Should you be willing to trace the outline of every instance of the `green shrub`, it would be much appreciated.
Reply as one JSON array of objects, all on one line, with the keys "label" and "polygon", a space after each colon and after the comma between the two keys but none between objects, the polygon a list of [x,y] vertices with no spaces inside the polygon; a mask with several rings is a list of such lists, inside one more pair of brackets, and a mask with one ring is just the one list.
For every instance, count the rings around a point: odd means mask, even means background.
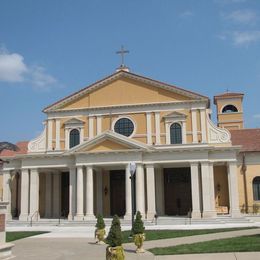
[{"label": "green shrub", "polygon": [[103,218],[102,215],[98,214],[97,218],[97,222],[95,226],[97,229],[104,229],[105,227],[105,223]]},{"label": "green shrub", "polygon": [[133,225],[133,231],[132,229],[133,234],[143,234],[145,229],[144,226],[144,224],[142,220],[142,216],[140,212],[141,211],[137,211],[136,217]]},{"label": "green shrub", "polygon": [[106,239],[107,243],[112,247],[121,246],[122,244],[123,237],[122,236],[120,221],[117,215],[116,214],[113,218],[111,227],[108,235]]}]

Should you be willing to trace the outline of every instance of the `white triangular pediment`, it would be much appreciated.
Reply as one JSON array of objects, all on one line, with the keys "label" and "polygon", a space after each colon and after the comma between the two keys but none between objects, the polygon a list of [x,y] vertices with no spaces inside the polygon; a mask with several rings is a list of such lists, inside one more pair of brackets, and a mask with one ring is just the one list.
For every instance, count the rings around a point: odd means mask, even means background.
[{"label": "white triangular pediment", "polygon": [[186,118],[187,116],[188,115],[179,112],[173,111],[175,112],[172,112],[164,116],[164,118]]},{"label": "white triangular pediment", "polygon": [[202,95],[171,85],[148,78],[139,75],[124,71],[120,70],[120,71],[113,74],[93,84],[82,89],[77,92],[72,94],[57,102],[45,108],[43,111],[46,112],[54,111],[63,107],[70,103],[71,103],[96,90],[110,84],[110,83],[120,79],[131,79],[142,84],[146,84],[149,86],[157,88],[162,89],[181,95],[190,99],[195,100],[209,101],[209,99]]},{"label": "white triangular pediment", "polygon": [[77,118],[72,118],[64,122],[65,125],[71,125],[80,124],[84,124],[85,122],[84,121]]},{"label": "white triangular pediment", "polygon": [[95,151],[102,151],[102,148],[98,147],[100,146],[109,140],[110,144],[114,144],[109,150],[113,151],[114,150],[118,151],[119,150],[137,150],[135,149],[143,150],[147,150],[152,149],[151,147],[143,143],[134,140],[119,134],[115,133],[111,131],[107,131],[87,141],[75,147],[74,147],[67,152],[72,153],[80,153],[84,152],[93,151],[93,147],[98,148],[100,149],[95,149]]}]

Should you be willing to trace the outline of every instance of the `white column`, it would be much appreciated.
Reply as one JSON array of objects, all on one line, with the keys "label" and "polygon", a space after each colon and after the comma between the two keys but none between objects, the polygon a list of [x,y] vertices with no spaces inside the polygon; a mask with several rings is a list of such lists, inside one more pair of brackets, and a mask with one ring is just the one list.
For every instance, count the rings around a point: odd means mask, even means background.
[{"label": "white column", "polygon": [[146,120],[147,136],[147,144],[151,145],[152,143],[152,132],[151,117],[151,112],[147,112],[146,115]]},{"label": "white column", "polygon": [[70,141],[69,134],[69,129],[67,128],[65,128],[65,149],[68,150],[69,150],[69,142]]},{"label": "white column", "polygon": [[156,213],[156,201],[155,184],[155,180],[154,165],[152,164],[148,164],[150,165],[146,165],[146,169],[147,191],[147,218],[148,220],[152,220],[154,217]]},{"label": "white column", "polygon": [[157,167],[155,176],[156,182],[156,187],[155,185],[156,191],[156,208],[157,214],[161,216],[164,215],[164,181],[163,168],[158,168]]},{"label": "white column", "polygon": [[87,172],[86,181],[87,181],[86,186],[86,214],[84,219],[88,220],[92,220],[95,219],[94,213],[93,210],[94,201],[93,186],[94,185],[93,180],[93,168],[92,166],[88,166],[87,168]]},{"label": "white column", "polygon": [[131,219],[132,210],[132,206],[131,187],[131,181],[130,177],[131,177],[129,166],[130,165],[126,165],[125,173],[125,193],[126,199],[125,197],[126,203],[126,212],[124,218],[125,219]]},{"label": "white column", "polygon": [[103,179],[102,169],[97,169],[96,174],[96,194],[97,210],[97,214],[99,214],[103,215]]},{"label": "white column", "polygon": [[84,216],[83,209],[83,202],[84,204],[83,195],[83,168],[82,166],[78,166],[77,169],[77,213],[74,219],[79,220],[83,220]]},{"label": "white column", "polygon": [[60,150],[60,120],[58,119],[56,119],[56,143],[55,150]]},{"label": "white column", "polygon": [[208,163],[209,162],[201,162],[201,172],[202,186],[202,190],[203,210],[203,218],[209,218],[216,217],[216,213],[214,199],[214,188],[213,169],[213,165]]},{"label": "white column", "polygon": [[91,116],[89,116],[89,125],[88,123],[89,127],[89,139],[93,138],[94,134],[94,120],[93,122],[94,118]]},{"label": "white column", "polygon": [[38,169],[31,169],[30,174],[30,218],[34,219],[32,220],[37,220],[40,218],[39,213],[39,174]]},{"label": "white column", "polygon": [[69,212],[68,219],[72,221],[76,213],[76,167],[71,167],[69,170]]},{"label": "white column", "polygon": [[19,220],[26,221],[28,220],[29,206],[29,170],[27,169],[22,169],[21,172],[21,206]]},{"label": "white column", "polygon": [[160,112],[155,112],[155,125],[156,139],[156,143],[157,145],[161,144],[160,133]]},{"label": "white column", "polygon": [[60,186],[60,173],[53,173],[53,217],[55,218],[59,218],[60,216],[60,199],[61,195]]},{"label": "white column", "polygon": [[50,173],[45,173],[45,205],[45,218],[49,218],[52,217],[52,174]]},{"label": "white column", "polygon": [[101,116],[97,116],[97,135],[101,134],[102,130],[102,117]]},{"label": "white column", "polygon": [[165,123],[165,127],[166,137],[166,144],[171,144],[170,135],[170,124],[169,123]]},{"label": "white column", "polygon": [[193,162],[190,164],[191,172],[191,181],[192,199],[192,218],[201,218],[200,202],[200,198],[199,181],[199,177],[198,164],[197,162]]},{"label": "white column", "polygon": [[84,142],[84,129],[82,126],[80,129],[80,144]]},{"label": "white column", "polygon": [[231,217],[238,217],[240,216],[239,201],[238,189],[237,170],[237,163],[235,162],[229,162],[228,165],[228,173],[229,191],[230,210]]},{"label": "white column", "polygon": [[202,140],[202,143],[206,143],[207,142],[206,127],[206,114],[205,109],[201,109],[200,112],[201,128],[202,138],[201,142]]},{"label": "white column", "polygon": [[[11,171],[7,170],[8,171],[3,171],[3,201],[8,202],[10,203],[7,205],[6,218],[8,220],[12,219],[11,208]],[[17,190],[16,192],[18,192]]]},{"label": "white column", "polygon": [[136,175],[136,209],[138,212],[139,210],[142,215],[143,219],[145,218],[145,203],[144,180],[144,169],[142,164],[137,164]]},{"label": "white column", "polygon": [[52,137],[53,139],[52,135],[53,127],[52,120],[48,120],[48,125],[47,123],[48,129],[48,135],[47,146],[48,150],[52,150]]},{"label": "white column", "polygon": [[191,110],[192,118],[192,133],[193,143],[198,143],[198,139],[197,126],[197,110],[193,109]]},{"label": "white column", "polygon": [[187,141],[186,134],[187,136],[186,131],[186,124],[185,120],[182,124],[182,143],[185,144],[187,143]]}]

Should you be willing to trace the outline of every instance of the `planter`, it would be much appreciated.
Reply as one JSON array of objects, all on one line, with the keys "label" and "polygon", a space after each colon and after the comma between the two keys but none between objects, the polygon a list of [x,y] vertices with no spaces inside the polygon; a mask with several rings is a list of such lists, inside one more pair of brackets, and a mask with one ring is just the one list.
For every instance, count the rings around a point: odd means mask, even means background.
[{"label": "planter", "polygon": [[100,244],[104,244],[105,235],[106,233],[105,229],[96,229],[95,232],[96,243]]},{"label": "planter", "polygon": [[145,234],[135,234],[133,238],[134,238],[134,242],[137,247],[136,252],[137,253],[143,253],[146,251],[143,248],[143,243],[145,239]]},{"label": "planter", "polygon": [[124,250],[122,246],[110,247],[109,245],[106,249],[106,260],[124,260],[125,258]]}]

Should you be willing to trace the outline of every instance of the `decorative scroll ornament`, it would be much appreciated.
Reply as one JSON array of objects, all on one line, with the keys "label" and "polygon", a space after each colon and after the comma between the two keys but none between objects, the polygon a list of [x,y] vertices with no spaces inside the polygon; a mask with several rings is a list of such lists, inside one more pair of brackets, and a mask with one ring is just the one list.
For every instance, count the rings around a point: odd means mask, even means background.
[{"label": "decorative scroll ornament", "polygon": [[46,125],[42,133],[41,134],[41,135],[34,139],[29,142],[28,147],[28,152],[30,153],[41,152],[45,152],[46,150]]},{"label": "decorative scroll ornament", "polygon": [[220,128],[215,125],[214,124],[209,117],[208,112],[207,115],[207,121],[208,137],[209,143],[230,143],[231,141],[231,136],[230,132],[226,129],[222,128]]}]

